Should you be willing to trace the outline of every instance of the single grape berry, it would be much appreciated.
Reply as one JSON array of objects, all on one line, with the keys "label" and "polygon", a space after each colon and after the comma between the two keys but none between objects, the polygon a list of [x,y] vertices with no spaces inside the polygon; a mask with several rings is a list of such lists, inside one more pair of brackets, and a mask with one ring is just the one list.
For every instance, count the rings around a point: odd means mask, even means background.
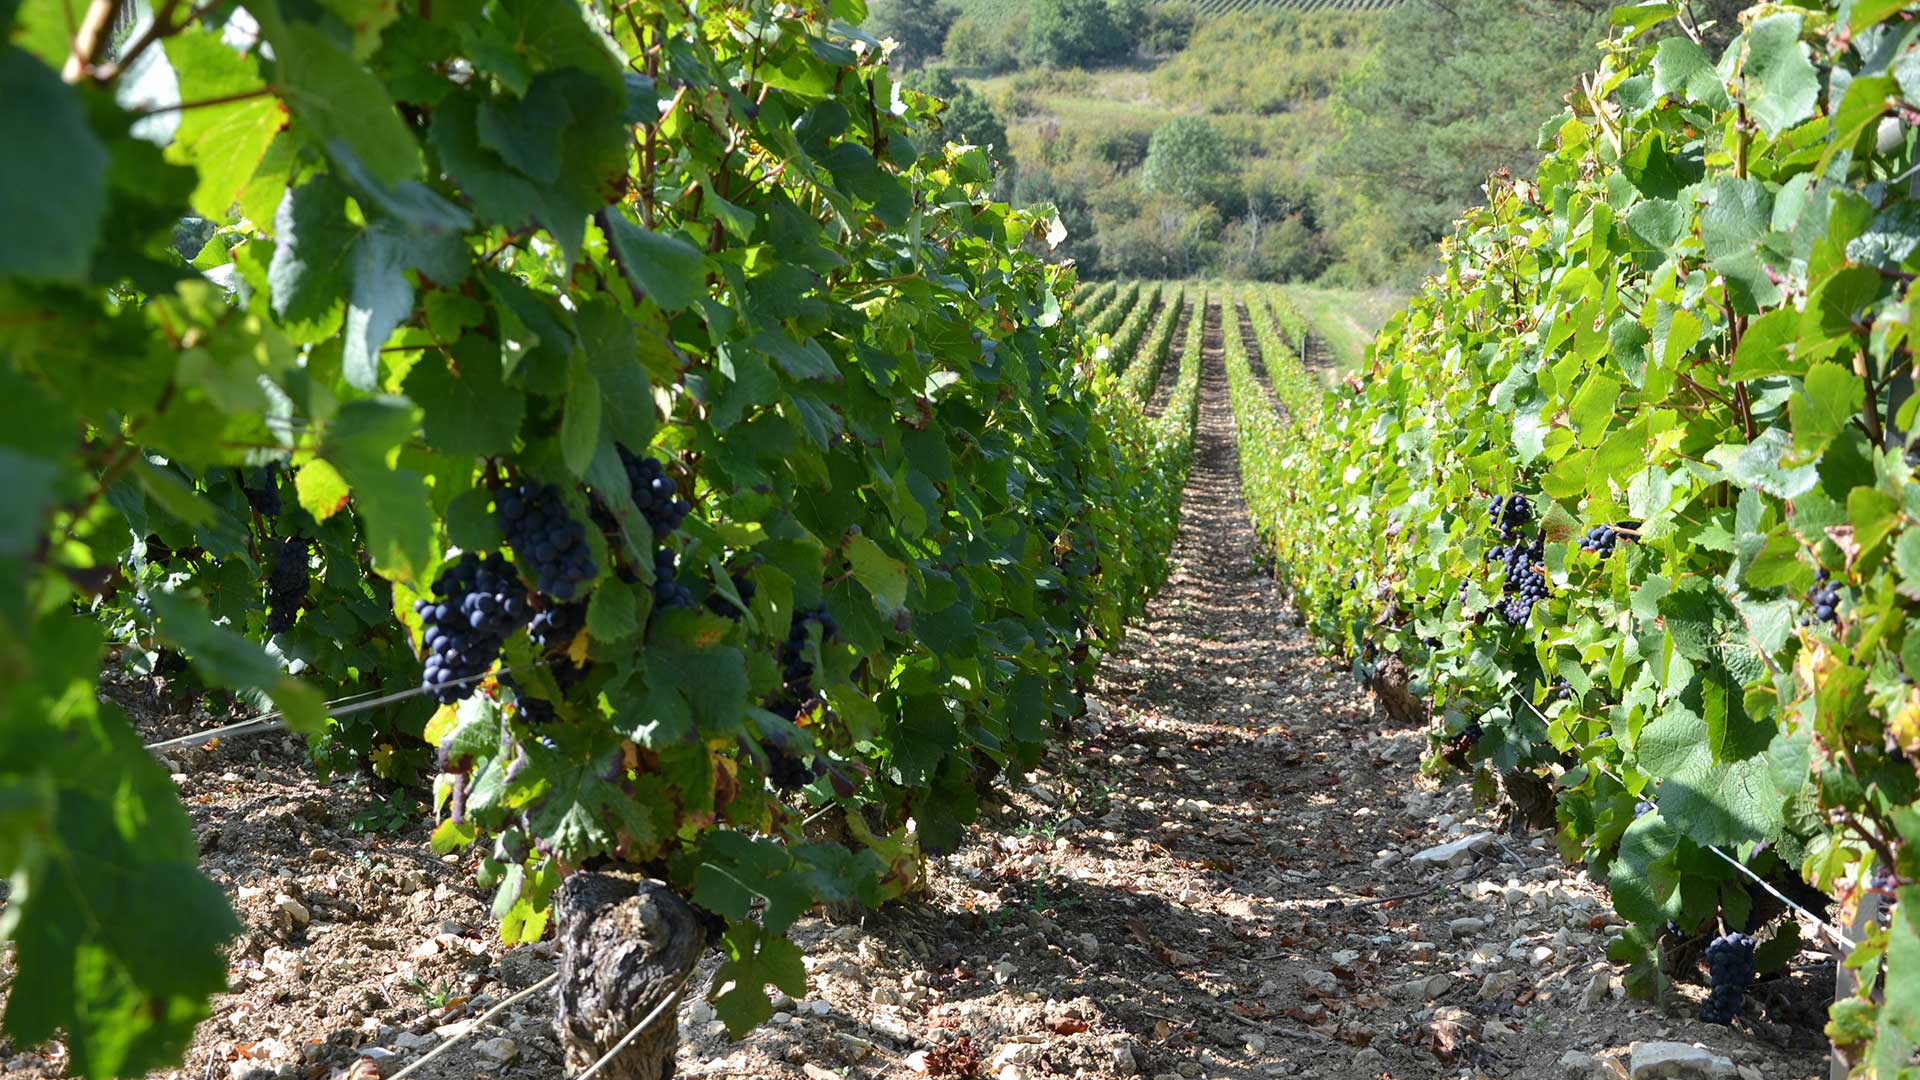
[{"label": "single grape berry", "polygon": [[266,628],[271,633],[281,633],[293,629],[299,611],[306,601],[310,585],[310,541],[302,537],[289,537],[281,540],[275,548],[266,586],[267,609]]},{"label": "single grape berry", "polygon": [[498,658],[508,636],[530,618],[524,590],[510,562],[496,552],[484,556],[468,552],[444,569],[433,583],[434,599],[416,601],[415,611],[422,618],[424,643],[428,651],[422,683],[442,705],[456,702],[470,695],[474,678],[486,672]]},{"label": "single grape berry", "polygon": [[504,536],[539,592],[563,601],[571,600],[599,573],[586,539],[584,526],[571,516],[557,486],[543,483],[528,483],[500,490],[496,495],[496,515]]},{"label": "single grape berry", "polygon": [[1703,1006],[1699,1017],[1706,1022],[1725,1025],[1741,1014],[1746,993],[1757,971],[1754,951],[1755,941],[1748,935],[1736,933],[1718,937],[1708,946],[1705,956],[1711,979],[1711,988],[1707,1002]]}]

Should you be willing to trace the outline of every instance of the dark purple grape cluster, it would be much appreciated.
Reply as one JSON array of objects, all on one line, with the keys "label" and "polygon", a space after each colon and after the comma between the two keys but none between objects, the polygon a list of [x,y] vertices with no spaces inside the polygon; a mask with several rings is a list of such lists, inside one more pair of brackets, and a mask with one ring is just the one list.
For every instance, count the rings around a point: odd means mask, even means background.
[{"label": "dark purple grape cluster", "polygon": [[422,618],[427,657],[422,683],[442,705],[459,701],[471,692],[470,680],[486,672],[497,659],[507,638],[519,627],[526,624],[530,615],[524,589],[511,563],[496,552],[483,556],[468,552],[444,569],[433,583],[434,600],[417,600],[414,611]]},{"label": "dark purple grape cluster", "polygon": [[797,612],[793,620],[787,641],[782,644],[778,653],[786,683],[792,686],[803,686],[810,682],[814,670],[812,664],[804,658],[804,648],[809,636],[808,623],[817,623],[821,629],[821,640],[823,644],[837,637],[837,623],[826,607],[822,606]]},{"label": "dark purple grape cluster", "polygon": [[656,607],[675,608],[693,607],[693,599],[690,589],[677,579],[677,555],[671,547],[659,547],[654,554],[654,572],[655,578],[652,590]]},{"label": "dark purple grape cluster", "polygon": [[1816,573],[1816,582],[1806,595],[1807,602],[1812,606],[1814,618],[1826,622],[1836,622],[1838,605],[1840,598],[1840,586],[1830,581],[1830,572],[1823,568]]},{"label": "dark purple grape cluster", "polygon": [[573,599],[599,573],[586,539],[584,526],[570,514],[557,486],[544,483],[527,483],[500,490],[495,497],[497,517],[504,536],[540,593],[565,601]]},{"label": "dark purple grape cluster", "polygon": [[1458,739],[1469,745],[1477,744],[1484,735],[1484,728],[1476,721],[1470,721],[1458,735]]},{"label": "dark purple grape cluster", "polygon": [[1522,536],[1511,536],[1509,545],[1494,548],[1490,555],[1493,560],[1503,563],[1505,572],[1503,590],[1507,597],[1500,609],[1510,626],[1519,626],[1526,623],[1535,604],[1546,599],[1550,594],[1546,577],[1537,564],[1544,558],[1544,536],[1537,535],[1529,542]]},{"label": "dark purple grape cluster", "polygon": [[1635,808],[1635,816],[1643,816],[1654,811],[1655,805],[1652,801],[1643,799],[1636,801]]},{"label": "dark purple grape cluster", "polygon": [[271,633],[281,633],[292,629],[309,593],[310,581],[310,541],[302,537],[288,537],[279,541],[274,550],[266,586],[267,612],[265,628]]},{"label": "dark purple grape cluster", "polygon": [[547,605],[534,613],[528,625],[530,640],[544,654],[566,649],[571,645],[586,622],[587,604],[583,601],[569,604],[557,604]]},{"label": "dark purple grape cluster", "polygon": [[241,485],[242,492],[253,511],[266,519],[277,518],[283,511],[283,504],[277,481],[277,469],[270,467],[262,467],[248,471]]},{"label": "dark purple grape cluster", "polygon": [[1711,987],[1708,999],[1701,1011],[1700,1018],[1706,1022],[1725,1025],[1741,1014],[1746,993],[1757,971],[1754,940],[1749,935],[1734,933],[1716,938],[1706,949],[1705,957],[1711,978]]},{"label": "dark purple grape cluster", "polygon": [[1569,680],[1561,678],[1553,685],[1552,699],[1556,701],[1563,701],[1571,699],[1573,695],[1573,688]]},{"label": "dark purple grape cluster", "polygon": [[692,506],[678,496],[678,489],[660,461],[649,455],[636,455],[623,446],[616,447],[628,477],[632,499],[658,539],[676,530],[689,514]]},{"label": "dark purple grape cluster", "polygon": [[1869,890],[1891,898],[1901,883],[1898,875],[1883,862],[1875,865],[1869,884]]},{"label": "dark purple grape cluster", "polygon": [[1490,524],[1500,531],[1502,540],[1510,544],[1518,539],[1521,529],[1532,520],[1532,508],[1525,495],[1496,495],[1491,502],[1489,510]]},{"label": "dark purple grape cluster", "polygon": [[761,745],[768,759],[768,779],[778,790],[789,791],[803,787],[814,778],[814,771],[800,756],[787,747],[768,740]]},{"label": "dark purple grape cluster", "polygon": [[1607,524],[1592,526],[1579,543],[1582,550],[1596,553],[1603,559],[1611,555],[1614,551],[1621,535],[1614,526]]}]

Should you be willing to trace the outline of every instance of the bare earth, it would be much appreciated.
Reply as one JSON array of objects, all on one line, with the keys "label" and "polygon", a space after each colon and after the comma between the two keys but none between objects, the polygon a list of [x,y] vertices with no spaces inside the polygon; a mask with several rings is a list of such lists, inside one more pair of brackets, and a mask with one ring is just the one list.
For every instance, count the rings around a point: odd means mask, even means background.
[{"label": "bare earth", "polygon": [[[1495,833],[1447,863],[1414,864],[1414,853],[1494,828],[1494,815],[1474,809],[1463,777],[1422,778],[1423,732],[1391,729],[1366,692],[1292,626],[1276,586],[1255,569],[1253,537],[1241,499],[1215,307],[1210,312],[1198,442],[1172,578],[1124,649],[1110,660],[1077,735],[985,819],[959,853],[930,862],[926,894],[848,925],[810,918],[795,930],[810,963],[810,994],[740,1044],[726,1041],[703,1002],[681,1008],[680,1077],[1047,1077],[1368,1078],[1623,1076],[1626,1048],[1640,1039],[1697,1042],[1738,1064],[1744,1080],[1825,1077],[1820,956],[1804,953],[1800,972],[1757,987],[1754,1021],[1730,1030],[1691,1019],[1702,990],[1687,985],[1668,1007],[1626,1000],[1603,952],[1613,919],[1603,890],[1558,860],[1547,837]],[[232,981],[180,1071],[158,1075],[198,1080],[277,1077],[377,1079],[469,1028],[473,1017],[553,971],[550,949],[501,950],[469,856],[449,863],[428,853],[423,822],[393,837],[348,828],[375,797],[363,784],[317,785],[292,739],[261,735],[170,756],[212,873],[230,892],[249,931],[233,950]],[[547,996],[530,995],[413,1076],[526,1080],[561,1076]],[[0,1045],[0,1076],[61,1077],[63,1050]],[[210,725],[210,720],[146,708],[153,737]]]}]

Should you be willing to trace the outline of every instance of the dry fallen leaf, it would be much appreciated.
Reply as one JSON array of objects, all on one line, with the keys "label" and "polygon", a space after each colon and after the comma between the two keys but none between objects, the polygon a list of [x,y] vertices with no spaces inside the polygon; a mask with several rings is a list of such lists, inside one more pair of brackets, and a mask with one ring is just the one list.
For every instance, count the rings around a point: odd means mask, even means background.
[{"label": "dry fallen leaf", "polygon": [[1046,1019],[1046,1026],[1055,1033],[1064,1035],[1082,1033],[1089,1030],[1089,1026],[1086,1020],[1077,1017],[1063,1016],[1053,1016]]}]

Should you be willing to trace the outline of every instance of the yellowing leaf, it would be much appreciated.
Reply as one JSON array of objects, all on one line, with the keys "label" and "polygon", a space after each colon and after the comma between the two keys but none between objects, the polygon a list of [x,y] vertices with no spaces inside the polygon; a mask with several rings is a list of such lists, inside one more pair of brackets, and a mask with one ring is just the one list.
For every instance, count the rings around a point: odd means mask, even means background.
[{"label": "yellowing leaf", "polygon": [[302,466],[295,474],[295,485],[300,505],[318,521],[325,521],[347,505],[350,489],[345,479],[336,468],[323,459],[315,459]]}]

